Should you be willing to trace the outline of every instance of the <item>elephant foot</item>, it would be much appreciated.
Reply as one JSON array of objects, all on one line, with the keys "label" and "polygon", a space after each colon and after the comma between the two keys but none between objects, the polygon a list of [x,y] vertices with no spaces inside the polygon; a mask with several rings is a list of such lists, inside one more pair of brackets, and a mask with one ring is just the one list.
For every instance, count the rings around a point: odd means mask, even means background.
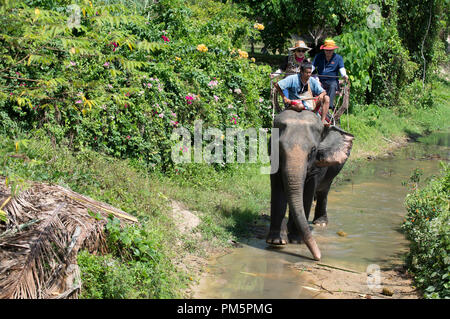
[{"label": "elephant foot", "polygon": [[266,243],[270,245],[278,246],[282,246],[287,245],[287,241],[284,239],[282,237],[280,233],[281,232],[270,232],[266,240]]},{"label": "elephant foot", "polygon": [[323,217],[318,218],[313,221],[313,225],[314,224],[318,226],[323,227],[327,226],[328,222],[328,218],[325,216],[321,216]]},{"label": "elephant foot", "polygon": [[289,233],[288,236],[288,240],[290,244],[299,244],[303,243],[301,236],[297,234],[293,234]]}]

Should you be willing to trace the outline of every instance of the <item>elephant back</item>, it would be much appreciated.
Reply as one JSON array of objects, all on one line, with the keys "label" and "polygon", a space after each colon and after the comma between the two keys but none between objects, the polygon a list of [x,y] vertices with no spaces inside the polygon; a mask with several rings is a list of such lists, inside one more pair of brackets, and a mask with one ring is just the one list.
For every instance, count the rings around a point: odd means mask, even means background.
[{"label": "elephant back", "polygon": [[283,129],[288,126],[303,125],[307,124],[320,127],[322,124],[319,118],[315,113],[308,111],[302,111],[300,112],[289,109],[286,109],[281,112],[275,116],[273,123],[273,127],[276,128]]}]

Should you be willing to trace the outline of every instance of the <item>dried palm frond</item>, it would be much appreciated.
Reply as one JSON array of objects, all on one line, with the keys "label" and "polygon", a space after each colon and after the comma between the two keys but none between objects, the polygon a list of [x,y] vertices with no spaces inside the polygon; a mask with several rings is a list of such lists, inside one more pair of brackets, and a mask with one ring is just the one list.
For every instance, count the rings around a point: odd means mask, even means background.
[{"label": "dried palm frond", "polygon": [[[91,252],[106,253],[106,242],[104,232],[104,227],[107,221],[105,217],[111,214],[127,222],[137,222],[136,218],[118,209],[104,203],[99,202],[60,186],[33,182],[29,188],[21,192],[18,196],[12,197],[5,185],[4,180],[0,176],[0,205],[10,198],[3,208],[8,220],[5,231],[0,232],[0,298],[77,298],[81,285],[80,275],[76,260],[77,253],[81,249],[86,249]],[[93,217],[92,213],[100,214],[103,218]]]}]

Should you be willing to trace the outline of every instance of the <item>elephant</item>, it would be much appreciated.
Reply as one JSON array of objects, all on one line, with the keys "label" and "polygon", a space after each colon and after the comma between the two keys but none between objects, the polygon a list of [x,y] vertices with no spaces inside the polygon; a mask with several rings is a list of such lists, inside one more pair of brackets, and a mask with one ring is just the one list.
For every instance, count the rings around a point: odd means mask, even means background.
[{"label": "elephant", "polygon": [[269,245],[287,245],[286,239],[282,238],[281,230],[287,207],[289,204],[289,218],[287,223],[288,239],[290,243],[297,243],[304,242],[316,261],[321,259],[321,253],[317,244],[311,233],[308,223],[310,210],[314,199],[316,199],[315,215],[312,223],[325,225],[328,223],[327,212],[327,197],[333,180],[341,170],[349,156],[352,147],[354,136],[335,126],[327,127],[316,114],[310,111],[303,111],[299,112],[291,109],[285,109],[274,117],[273,127],[279,129],[278,152],[271,152],[271,161],[278,160],[278,169],[270,174],[271,194],[270,228],[266,241]]}]

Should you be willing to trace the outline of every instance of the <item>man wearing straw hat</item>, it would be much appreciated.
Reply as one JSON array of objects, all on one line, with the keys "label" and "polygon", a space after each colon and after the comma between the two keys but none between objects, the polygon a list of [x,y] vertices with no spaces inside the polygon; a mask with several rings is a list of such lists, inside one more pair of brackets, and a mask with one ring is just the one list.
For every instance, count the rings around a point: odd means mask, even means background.
[{"label": "man wearing straw hat", "polygon": [[348,77],[345,70],[344,63],[343,59],[341,55],[335,53],[334,50],[338,48],[336,45],[334,40],[330,39],[326,39],[324,44],[319,48],[324,51],[316,55],[313,61],[313,65],[315,69],[317,69],[320,81],[323,87],[327,92],[330,99],[330,108],[334,110],[334,101],[337,90],[339,86],[338,77],[339,72],[345,80],[348,81]]}]

